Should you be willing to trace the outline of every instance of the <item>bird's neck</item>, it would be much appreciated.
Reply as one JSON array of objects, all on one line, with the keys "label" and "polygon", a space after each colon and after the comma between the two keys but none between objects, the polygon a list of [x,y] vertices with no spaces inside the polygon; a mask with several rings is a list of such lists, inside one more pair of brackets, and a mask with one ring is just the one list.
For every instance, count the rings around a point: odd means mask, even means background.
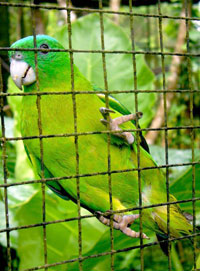
[{"label": "bird's neck", "polygon": [[52,71],[52,72],[47,74],[40,72],[38,74],[38,83],[36,82],[31,85],[27,86],[24,86],[24,91],[27,92],[35,92],[39,91],[43,92],[47,91],[58,92],[63,92],[68,91],[66,92],[77,91],[92,91],[93,89],[90,83],[79,71],[75,66],[73,77],[72,75],[71,77],[71,72],[68,70],[64,72],[56,73]]}]

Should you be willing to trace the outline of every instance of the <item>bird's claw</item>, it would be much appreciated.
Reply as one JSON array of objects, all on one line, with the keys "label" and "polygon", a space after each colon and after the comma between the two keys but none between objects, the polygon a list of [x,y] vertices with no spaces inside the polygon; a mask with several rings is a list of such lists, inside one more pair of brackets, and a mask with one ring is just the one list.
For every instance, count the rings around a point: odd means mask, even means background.
[{"label": "bird's claw", "polygon": [[116,112],[108,108],[102,107],[99,109],[101,113],[104,117],[108,114],[110,113],[114,113]]},{"label": "bird's claw", "polygon": [[108,123],[110,122],[105,119],[100,119],[101,123],[105,125],[110,124]]},{"label": "bird's claw", "polygon": [[137,119],[138,118],[139,120],[142,116],[143,115],[142,112],[138,112],[135,114],[124,115],[117,118],[113,119],[109,116],[109,113],[116,113],[112,110],[107,108],[102,107],[101,106],[100,111],[104,118],[100,120],[102,124],[106,125],[105,126],[109,125],[111,131],[119,131],[118,133],[115,133],[115,135],[122,138],[126,140],[128,144],[133,144],[134,140],[134,136],[129,132],[123,132],[123,131],[119,126],[120,125],[126,122]]},{"label": "bird's claw", "polygon": [[[122,232],[126,235],[133,238],[139,238],[140,236],[140,232],[136,232],[129,227],[135,220],[139,218],[139,214],[127,215],[123,215],[123,216],[115,214],[113,216],[113,228]],[[97,212],[98,217],[99,221],[103,223],[105,225],[110,226],[111,224],[111,219],[108,218],[104,216]],[[142,233],[142,238],[145,239],[149,239],[149,237],[144,233]]]}]

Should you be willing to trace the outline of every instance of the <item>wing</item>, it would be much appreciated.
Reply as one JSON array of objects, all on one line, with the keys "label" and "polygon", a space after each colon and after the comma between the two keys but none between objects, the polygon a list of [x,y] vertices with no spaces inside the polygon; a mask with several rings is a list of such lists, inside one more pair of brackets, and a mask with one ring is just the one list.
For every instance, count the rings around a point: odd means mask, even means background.
[{"label": "wing", "polygon": [[[47,181],[47,183],[46,183],[49,188],[60,197],[66,200],[70,200],[69,195],[57,181]],[[30,154],[26,145],[24,145],[25,150],[28,157],[33,167],[33,168],[40,177],[42,177],[41,172],[41,160],[32,154]],[[45,178],[52,178],[54,177],[48,169],[47,169],[44,164],[44,172]]]},{"label": "wing", "polygon": [[[116,99],[113,96],[109,95],[108,97],[109,107],[123,115],[127,115],[132,113],[123,105]],[[140,143],[141,147],[142,147],[149,153],[150,153],[148,145],[144,137],[143,136],[141,131],[139,132],[140,138]],[[106,103],[106,101],[105,94],[97,94],[97,95],[104,104]],[[102,90],[94,85],[94,90],[98,91]],[[136,121],[134,120],[130,121],[134,124],[134,126],[136,125]],[[129,129],[133,128],[134,127],[130,126]],[[120,142],[122,142],[121,140]],[[140,129],[140,126],[139,127]]]}]

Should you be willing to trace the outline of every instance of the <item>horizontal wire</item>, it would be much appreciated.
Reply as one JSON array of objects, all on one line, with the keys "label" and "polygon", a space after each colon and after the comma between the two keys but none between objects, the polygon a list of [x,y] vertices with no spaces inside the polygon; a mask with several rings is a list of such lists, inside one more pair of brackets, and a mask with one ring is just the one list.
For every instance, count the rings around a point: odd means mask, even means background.
[{"label": "horizontal wire", "polygon": [[29,139],[53,138],[71,137],[80,136],[84,136],[102,134],[113,134],[126,132],[149,131],[156,131],[175,130],[189,130],[200,129],[200,126],[184,126],[170,127],[166,126],[168,127],[152,128],[146,128],[130,129],[116,130],[112,131],[108,130],[97,131],[79,132],[73,133],[53,134],[46,135],[42,134],[42,135],[18,137],[0,137],[0,141],[4,142],[5,140],[8,141],[31,140]]},{"label": "horizontal wire", "polygon": [[74,221],[82,219],[91,218],[96,218],[99,214],[107,216],[109,215],[118,214],[123,214],[128,212],[146,209],[156,208],[159,207],[168,206],[172,205],[177,204],[192,202],[200,201],[200,197],[195,197],[197,198],[192,198],[183,200],[179,200],[168,202],[161,203],[149,205],[133,207],[134,208],[128,208],[120,210],[114,211],[113,209],[111,212],[111,210],[104,212],[103,212],[96,214],[95,213],[90,215],[82,215],[78,217],[75,217],[64,219],[49,221],[38,223],[28,225],[12,227],[1,229],[0,228],[0,233],[11,231],[27,229],[31,228],[38,227],[46,225],[50,225],[55,224],[67,222]]},{"label": "horizontal wire", "polygon": [[190,56],[199,57],[200,55],[200,53],[194,53],[186,52],[188,53],[183,53],[173,52],[175,53],[167,52],[148,51],[124,50],[102,50],[104,49],[98,50],[93,50],[73,49],[56,49],[50,48],[52,49],[31,48],[18,48],[4,47],[0,47],[0,51],[20,51],[27,52],[25,51],[40,52],[64,52],[83,53],[96,53],[103,54],[101,53],[110,54],[133,54],[137,55],[138,54],[153,55],[157,55],[176,56]]},{"label": "horizontal wire", "polygon": [[175,238],[170,238],[166,240],[158,241],[153,242],[141,245],[134,246],[126,248],[110,251],[97,254],[87,255],[89,256],[84,256],[80,258],[76,258],[72,259],[49,264],[26,269],[23,271],[32,271],[41,269],[49,267],[52,267],[65,264],[70,263],[81,261],[86,261],[84,260],[95,258],[109,255],[118,253],[125,252],[135,249],[144,248],[152,246],[158,245],[161,243],[167,242],[171,242],[197,237],[195,236],[200,236],[200,233],[197,233],[189,235]]},{"label": "horizontal wire", "polygon": [[[39,183],[45,183],[51,181],[56,181],[72,179],[77,178],[92,177],[100,175],[107,175],[108,173],[108,171],[104,171],[106,172],[98,172],[82,174],[67,176],[57,177],[47,178],[43,178],[36,180],[32,180],[19,182],[3,184],[0,185],[0,188],[17,186],[20,185],[30,184]],[[200,161],[196,162],[180,163],[174,164],[170,164],[158,166],[158,165],[154,167],[149,167],[135,168],[119,170],[114,170],[110,171],[110,174],[114,174],[125,173],[129,172],[145,170],[156,169],[168,168],[175,167],[187,166],[198,165],[200,164]]]},{"label": "horizontal wire", "polygon": [[[164,90],[160,89],[156,90],[141,90],[137,89],[139,90],[111,90],[107,91],[103,90],[93,91],[84,91],[86,90],[78,91],[74,91],[74,94],[77,95],[83,95],[92,94],[90,95],[104,94],[108,93],[111,94],[115,94],[134,93],[156,93],[154,94],[163,93],[200,93],[200,90],[196,89],[197,90],[182,89],[184,90],[178,89],[172,90],[168,89]],[[36,96],[41,95],[39,96],[52,95],[72,95],[72,91],[55,91],[47,92],[39,91],[41,92],[36,91],[34,92],[25,92],[5,93],[0,93],[0,97],[21,96]]]},{"label": "horizontal wire", "polygon": [[174,16],[166,15],[152,14],[134,13],[118,11],[106,10],[97,9],[87,8],[66,7],[61,7],[50,5],[41,5],[18,3],[12,3],[0,2],[0,6],[15,7],[19,7],[41,9],[47,9],[73,11],[95,13],[115,14],[132,16],[145,17],[159,18],[181,20],[189,20],[200,21],[200,18],[196,17],[184,16]]}]

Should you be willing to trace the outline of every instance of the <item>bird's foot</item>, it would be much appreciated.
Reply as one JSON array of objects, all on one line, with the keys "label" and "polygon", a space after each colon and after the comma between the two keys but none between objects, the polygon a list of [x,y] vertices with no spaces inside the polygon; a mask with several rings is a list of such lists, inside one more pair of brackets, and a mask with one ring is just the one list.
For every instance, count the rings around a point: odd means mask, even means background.
[{"label": "bird's foot", "polygon": [[[111,118],[109,114],[111,113],[115,113],[116,112],[112,110],[107,108],[102,107],[101,106],[100,111],[104,118],[104,119],[99,120],[106,126],[109,125],[111,131],[124,131],[118,126],[124,123],[132,120],[139,119],[143,116],[142,112],[138,112],[135,114],[124,115],[116,118],[114,119]],[[134,140],[134,136],[129,132],[117,132],[119,133],[115,133],[115,135],[122,138],[126,140],[128,144],[133,144]]]},{"label": "bird's foot", "polygon": [[[136,232],[129,227],[130,225],[134,223],[135,220],[139,218],[139,214],[127,215],[123,215],[123,216],[115,214],[113,216],[113,228],[122,232],[126,235],[133,238],[139,238],[140,236],[140,232]],[[105,225],[110,226],[111,224],[111,219],[108,218],[102,215],[98,212],[97,211],[99,221],[103,223]],[[149,239],[149,237],[144,233],[142,233],[142,238],[145,239]]]}]

